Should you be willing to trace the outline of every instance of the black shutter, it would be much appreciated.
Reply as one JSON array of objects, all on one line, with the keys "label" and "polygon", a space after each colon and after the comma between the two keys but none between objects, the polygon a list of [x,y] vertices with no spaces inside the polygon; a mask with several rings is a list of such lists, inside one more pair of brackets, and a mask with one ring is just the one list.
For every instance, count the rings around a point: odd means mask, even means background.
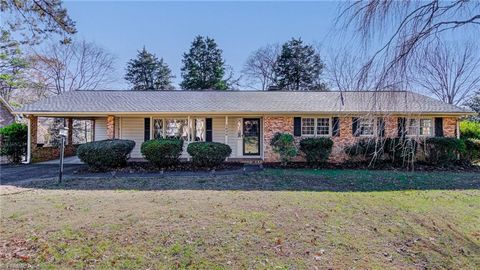
[{"label": "black shutter", "polygon": [[150,140],[150,118],[144,118],[144,141],[146,141]]},{"label": "black shutter", "polygon": [[435,136],[438,137],[442,137],[444,136],[443,129],[443,119],[442,117],[438,117],[436,118],[435,119]]},{"label": "black shutter", "polygon": [[294,136],[301,136],[301,117],[294,117]]},{"label": "black shutter", "polygon": [[397,130],[398,134],[397,134],[399,138],[403,138],[406,134],[406,118],[400,117],[399,117],[397,121]]},{"label": "black shutter", "polygon": [[206,118],[206,141],[208,142],[212,142],[213,129],[212,128],[213,124],[212,126],[212,118]]},{"label": "black shutter", "polygon": [[359,133],[357,132],[358,122],[358,118],[354,117],[352,117],[352,135],[357,136],[359,136]]},{"label": "black shutter", "polygon": [[332,129],[332,136],[336,137],[340,136],[340,124],[339,117],[333,117],[332,122],[333,122],[332,125],[333,126]]},{"label": "black shutter", "polygon": [[378,119],[377,117],[378,134],[379,137],[384,137],[385,135],[385,123],[384,118],[380,117]]}]

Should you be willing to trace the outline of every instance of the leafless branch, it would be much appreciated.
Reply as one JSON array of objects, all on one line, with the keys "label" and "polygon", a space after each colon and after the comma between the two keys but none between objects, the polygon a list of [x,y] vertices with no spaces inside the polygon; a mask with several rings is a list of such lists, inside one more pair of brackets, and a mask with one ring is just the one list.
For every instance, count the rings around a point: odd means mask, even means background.
[{"label": "leafless branch", "polygon": [[114,65],[115,57],[103,49],[92,43],[84,41],[75,41],[70,44],[50,44],[44,51],[35,53],[32,57],[32,69],[39,75],[46,80],[46,84],[51,92],[55,94],[60,94],[67,91],[76,90],[95,90],[106,86],[113,81],[112,74],[114,70]]}]

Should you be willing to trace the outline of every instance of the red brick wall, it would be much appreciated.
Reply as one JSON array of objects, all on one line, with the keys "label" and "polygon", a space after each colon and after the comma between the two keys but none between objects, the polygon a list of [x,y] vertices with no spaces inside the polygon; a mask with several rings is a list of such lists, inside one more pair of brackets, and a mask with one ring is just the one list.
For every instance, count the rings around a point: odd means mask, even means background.
[{"label": "red brick wall", "polygon": [[[265,144],[264,159],[265,162],[280,162],[278,154],[274,153],[270,144],[270,140],[276,132],[287,132],[293,135],[293,117],[281,116],[268,116],[264,118],[264,146]],[[352,117],[340,117],[340,136],[336,137],[332,137],[334,144],[329,160],[331,162],[343,162],[347,157],[344,151],[345,147],[354,143],[359,138],[352,135]],[[385,137],[397,137],[398,133],[398,117],[393,116],[385,117]],[[456,136],[456,128],[457,118],[453,117],[444,117],[443,122],[444,136],[448,137],[452,137]],[[300,151],[298,156],[295,161],[304,161]],[[304,137],[294,137],[298,147],[299,141]]]},{"label": "red brick wall", "polygon": [[443,120],[443,128],[444,136],[447,137],[456,137],[457,129],[457,118],[453,117],[444,117]]},{"label": "red brick wall", "polygon": [[[33,163],[57,159],[60,158],[60,149],[56,147],[37,147],[34,149],[32,149],[32,158],[31,160]],[[76,150],[78,146],[79,145],[66,145],[65,148],[64,156],[66,157],[68,156],[72,156],[76,155]]]},{"label": "red brick wall", "polygon": [[107,117],[107,124],[106,122],[107,128],[107,139],[114,139],[115,137],[115,117],[110,115],[110,116]]},{"label": "red brick wall", "polygon": [[293,130],[294,126],[293,121],[293,117],[282,116],[278,117],[274,116],[267,116],[262,120],[264,120],[263,125],[264,132],[263,137],[264,135],[264,160],[267,162],[279,162],[278,154],[274,153],[272,147],[270,146],[270,142],[276,132],[285,132],[289,133],[293,135]]}]

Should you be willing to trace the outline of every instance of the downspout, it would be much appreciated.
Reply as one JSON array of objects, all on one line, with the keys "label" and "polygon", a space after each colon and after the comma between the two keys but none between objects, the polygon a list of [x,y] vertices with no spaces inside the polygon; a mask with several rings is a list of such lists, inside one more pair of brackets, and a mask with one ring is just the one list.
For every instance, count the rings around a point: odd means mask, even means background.
[{"label": "downspout", "polygon": [[27,155],[25,163],[28,164],[30,164],[31,160],[31,121],[30,117],[27,117],[27,125],[28,123],[27,130]]},{"label": "downspout", "polygon": [[456,135],[457,139],[460,139],[460,123],[459,118],[457,118],[456,125]]}]

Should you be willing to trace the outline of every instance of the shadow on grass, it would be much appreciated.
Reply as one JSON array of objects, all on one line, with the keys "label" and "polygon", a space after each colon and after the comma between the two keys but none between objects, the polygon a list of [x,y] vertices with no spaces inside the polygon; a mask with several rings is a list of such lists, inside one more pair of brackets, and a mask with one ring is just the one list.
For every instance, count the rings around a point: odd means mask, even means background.
[{"label": "shadow on grass", "polygon": [[33,181],[21,184],[12,184],[23,187],[46,189],[75,190],[127,190],[138,191],[161,190],[200,190],[281,191],[318,191],[351,192],[390,191],[415,190],[480,190],[480,174],[473,172],[413,172],[391,171],[353,170],[335,170],[267,169],[262,171],[245,174],[227,175],[175,176],[158,176],[135,178],[137,177],[84,177],[80,178],[70,177],[60,184],[54,179]]}]

